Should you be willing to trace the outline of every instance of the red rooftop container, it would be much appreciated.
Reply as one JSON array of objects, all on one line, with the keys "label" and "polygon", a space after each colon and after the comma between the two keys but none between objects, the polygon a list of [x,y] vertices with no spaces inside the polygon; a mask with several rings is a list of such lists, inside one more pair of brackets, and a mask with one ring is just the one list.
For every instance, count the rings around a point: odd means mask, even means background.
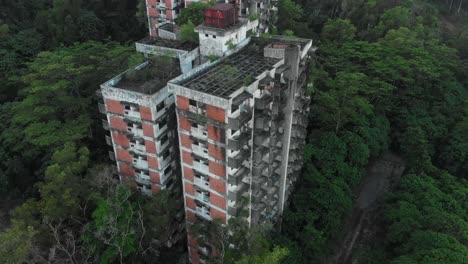
[{"label": "red rooftop container", "polygon": [[238,20],[238,14],[235,7],[233,5],[226,3],[219,3],[212,7],[206,9],[205,14],[205,25],[219,27],[227,27],[232,26],[236,24]]}]

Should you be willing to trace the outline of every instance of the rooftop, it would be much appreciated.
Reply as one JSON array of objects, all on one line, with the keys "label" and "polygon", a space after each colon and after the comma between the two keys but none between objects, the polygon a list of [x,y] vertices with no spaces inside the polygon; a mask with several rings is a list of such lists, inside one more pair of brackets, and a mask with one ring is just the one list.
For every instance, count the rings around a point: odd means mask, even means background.
[{"label": "rooftop", "polygon": [[192,75],[178,84],[184,87],[224,98],[228,99],[231,94],[243,86],[247,86],[253,83],[256,77],[260,75],[264,72],[272,69],[274,65],[282,59],[276,58],[264,57],[264,48],[270,44],[281,45],[300,45],[302,49],[310,40],[279,38],[273,37],[271,38],[253,38],[249,45],[237,52],[221,60],[216,64]]},{"label": "rooftop", "polygon": [[136,42],[142,44],[158,46],[168,48],[180,50],[191,51],[198,47],[198,44],[188,43],[184,43],[177,40],[171,40],[155,37],[147,37],[143,39]]},{"label": "rooftop", "polygon": [[177,61],[168,57],[157,57],[151,59],[135,68],[128,71],[108,82],[109,85],[113,87],[146,94],[153,94],[159,91],[166,86],[168,81],[180,75],[181,73],[179,65]]}]

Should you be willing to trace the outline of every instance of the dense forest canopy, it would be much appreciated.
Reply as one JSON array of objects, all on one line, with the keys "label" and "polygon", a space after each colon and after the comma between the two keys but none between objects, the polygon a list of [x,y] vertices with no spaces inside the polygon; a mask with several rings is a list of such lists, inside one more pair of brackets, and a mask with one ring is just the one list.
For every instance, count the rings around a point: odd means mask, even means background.
[{"label": "dense forest canopy", "polygon": [[[248,230],[243,222],[233,221],[227,226],[216,225],[193,227],[208,234],[222,245],[237,244],[237,248],[230,248],[212,261],[228,263],[324,263],[331,257],[333,241],[337,239],[355,203],[355,192],[365,176],[368,164],[388,150],[400,154],[406,162],[405,173],[381,206],[382,234],[377,243],[364,245],[361,254],[354,256],[355,263],[464,263],[468,257],[468,206],[467,202],[468,136],[468,0],[279,0],[278,13],[271,17],[271,33],[311,38],[317,48],[310,78],[311,112],[303,174],[282,221],[280,233],[270,229]],[[141,197],[124,185],[117,185],[111,180],[95,93],[102,82],[143,60],[142,55],[136,54],[131,44],[146,34],[144,0],[0,0],[0,186],[1,195],[12,210],[15,199],[19,205],[12,213],[11,223],[3,223],[0,238],[0,263],[109,263],[133,261],[143,263],[156,260],[169,263],[183,252],[160,252],[153,238],[165,239],[168,235],[164,228],[174,217],[175,210],[168,193],[160,192],[154,198]],[[183,28],[184,41],[197,41],[192,31],[208,4],[197,4],[183,11],[178,22]]]}]

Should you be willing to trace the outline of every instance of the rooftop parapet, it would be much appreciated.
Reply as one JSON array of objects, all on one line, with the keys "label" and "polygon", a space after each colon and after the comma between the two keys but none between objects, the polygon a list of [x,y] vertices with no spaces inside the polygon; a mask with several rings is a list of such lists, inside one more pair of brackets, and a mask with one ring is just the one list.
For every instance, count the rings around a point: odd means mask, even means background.
[{"label": "rooftop parapet", "polygon": [[252,85],[264,72],[269,71],[278,66],[284,58],[284,54],[271,55],[265,48],[272,47],[279,47],[300,46],[301,52],[301,57],[304,57],[309,51],[312,46],[312,40],[294,38],[271,37],[267,38],[252,38],[252,41],[245,47],[239,51],[219,60],[202,70],[192,71],[170,82],[177,86],[216,96],[221,98],[228,99],[235,95],[240,88]]},{"label": "rooftop parapet", "polygon": [[133,68],[128,70],[106,82],[101,86],[116,88],[149,95],[156,93],[167,86],[168,81],[176,77],[181,74],[179,65],[172,59],[168,57],[164,58],[161,57],[149,60]]},{"label": "rooftop parapet", "polygon": [[147,37],[141,40],[140,40],[135,43],[137,51],[142,53],[158,55],[168,56],[176,58],[182,57],[198,48],[198,44],[188,43],[183,43],[177,40],[172,40],[155,37]]}]

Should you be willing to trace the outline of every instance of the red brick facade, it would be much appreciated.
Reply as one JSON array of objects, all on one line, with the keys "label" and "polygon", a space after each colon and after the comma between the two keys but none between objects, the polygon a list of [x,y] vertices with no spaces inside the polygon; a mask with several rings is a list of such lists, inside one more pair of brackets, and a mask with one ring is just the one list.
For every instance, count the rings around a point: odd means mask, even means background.
[{"label": "red brick facade", "polygon": [[189,180],[193,181],[194,179],[194,173],[192,169],[185,166],[183,166],[183,169],[184,177]]},{"label": "red brick facade", "polygon": [[189,111],[189,99],[178,95],[177,98],[177,107],[182,110]]},{"label": "red brick facade", "polygon": [[148,162],[148,166],[153,169],[159,169],[158,162],[157,158],[149,156],[148,156],[147,160]]},{"label": "red brick facade", "polygon": [[107,110],[108,112],[122,115],[124,114],[124,106],[118,101],[110,99],[106,99],[105,101],[107,108]]},{"label": "red brick facade", "polygon": [[153,171],[149,171],[149,173],[151,181],[157,184],[160,184],[160,177],[159,173]]},{"label": "red brick facade", "polygon": [[187,148],[190,149],[192,148],[192,141],[188,135],[180,133],[180,141],[182,142],[180,142],[182,146]]},{"label": "red brick facade", "polygon": [[111,116],[109,117],[110,123],[110,127],[117,130],[122,131],[127,131],[127,125],[123,119],[124,118],[119,117]]},{"label": "red brick facade", "polygon": [[129,147],[129,141],[128,137],[124,134],[119,133],[115,132],[112,132],[112,137],[115,144],[124,147]]},{"label": "red brick facade", "polygon": [[146,106],[140,106],[140,111],[141,119],[149,121],[153,121],[152,117],[151,108]]},{"label": "red brick facade", "polygon": [[214,158],[220,161],[225,161],[225,148],[217,146],[211,143],[208,143],[208,152],[209,156]]},{"label": "red brick facade", "polygon": [[217,195],[213,193],[210,193],[210,203],[224,210],[226,210],[226,202],[225,198]]},{"label": "red brick facade", "polygon": [[222,109],[214,106],[208,105],[206,105],[207,117],[210,119],[223,123],[225,123],[225,110]]},{"label": "red brick facade", "polygon": [[210,180],[210,188],[221,194],[226,194],[226,185],[224,181],[211,177]]},{"label": "red brick facade", "polygon": [[224,165],[220,164],[210,160],[209,163],[209,172],[223,178],[227,177],[226,176],[226,170]]},{"label": "red brick facade", "polygon": [[131,163],[133,158],[133,157],[127,150],[119,148],[116,148],[116,155],[118,160]]},{"label": "red brick facade", "polygon": [[195,190],[193,185],[189,183],[185,182],[184,184],[185,188],[185,193],[189,194],[193,196],[195,196]]},{"label": "red brick facade", "polygon": [[145,140],[145,147],[147,152],[150,153],[156,154],[157,152],[156,147],[156,143],[153,141]]},{"label": "red brick facade", "polygon": [[193,165],[193,158],[190,153],[186,151],[182,151],[182,161],[187,164]]},{"label": "red brick facade", "polygon": [[211,207],[210,210],[210,215],[212,219],[219,219],[224,225],[226,222],[226,214],[222,212],[215,209],[216,208]]},{"label": "red brick facade", "polygon": [[190,132],[191,130],[191,124],[190,122],[187,118],[183,116],[179,116],[179,125],[180,129],[185,131]]},{"label": "red brick facade", "polygon": [[133,176],[135,173],[133,169],[130,165],[120,162],[118,162],[119,171],[120,173],[125,175],[129,175]]},{"label": "red brick facade", "polygon": [[208,132],[208,138],[217,142],[225,143],[225,133],[224,129],[223,129],[209,125],[208,126],[207,130]]},{"label": "red brick facade", "polygon": [[149,124],[144,123],[142,124],[143,132],[144,136],[150,137],[154,137],[155,133],[154,135],[154,126]]},{"label": "red brick facade", "polygon": [[193,210],[196,210],[196,206],[194,200],[188,197],[186,197],[186,203],[187,207]]}]

